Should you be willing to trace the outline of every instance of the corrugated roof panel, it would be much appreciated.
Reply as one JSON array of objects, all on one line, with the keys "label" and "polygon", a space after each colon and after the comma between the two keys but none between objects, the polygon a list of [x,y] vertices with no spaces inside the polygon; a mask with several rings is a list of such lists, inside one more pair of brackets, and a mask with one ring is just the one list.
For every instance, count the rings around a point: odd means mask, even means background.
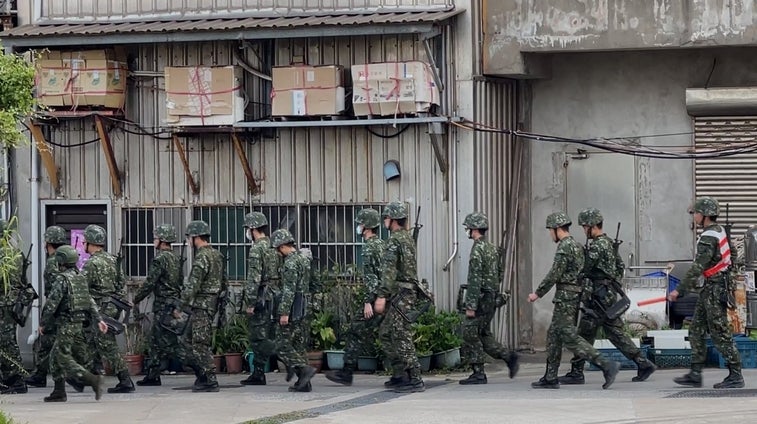
[{"label": "corrugated roof panel", "polygon": [[265,18],[256,17],[225,19],[177,20],[165,20],[138,22],[69,24],[25,25],[0,33],[0,38],[37,37],[50,36],[123,34],[235,30],[263,28],[291,28],[306,27],[375,25],[441,22],[463,12],[460,8],[443,11],[434,11],[386,13],[318,15]]}]

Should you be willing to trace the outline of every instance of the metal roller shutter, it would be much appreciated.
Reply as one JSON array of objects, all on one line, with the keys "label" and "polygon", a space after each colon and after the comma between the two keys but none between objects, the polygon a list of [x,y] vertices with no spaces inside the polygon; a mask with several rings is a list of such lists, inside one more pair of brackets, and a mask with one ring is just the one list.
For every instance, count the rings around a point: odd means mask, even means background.
[{"label": "metal roller shutter", "polygon": [[[752,152],[719,158],[695,160],[695,176],[696,196],[713,196],[720,202],[721,208],[720,222],[725,223],[725,206],[729,205],[729,216],[734,225],[732,233],[734,236],[743,235],[749,225],[757,224],[757,152]],[[698,152],[714,147],[724,147],[731,143],[747,143],[757,141],[757,117],[750,116],[732,117],[695,118],[695,147]]]}]

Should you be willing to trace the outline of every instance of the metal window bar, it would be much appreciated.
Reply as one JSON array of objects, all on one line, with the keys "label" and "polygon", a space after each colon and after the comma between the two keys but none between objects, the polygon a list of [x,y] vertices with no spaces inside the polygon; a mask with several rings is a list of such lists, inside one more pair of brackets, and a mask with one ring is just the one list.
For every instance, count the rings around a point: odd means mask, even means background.
[{"label": "metal window bar", "polygon": [[[124,258],[123,263],[124,270],[131,280],[146,279],[149,270],[149,266],[155,255],[153,232],[156,226],[162,224],[173,224],[177,233],[177,242],[172,243],[174,250],[179,253],[186,224],[186,207],[154,207],[150,208],[122,208],[122,236],[118,250],[122,245]],[[187,271],[185,263],[185,276]]]}]

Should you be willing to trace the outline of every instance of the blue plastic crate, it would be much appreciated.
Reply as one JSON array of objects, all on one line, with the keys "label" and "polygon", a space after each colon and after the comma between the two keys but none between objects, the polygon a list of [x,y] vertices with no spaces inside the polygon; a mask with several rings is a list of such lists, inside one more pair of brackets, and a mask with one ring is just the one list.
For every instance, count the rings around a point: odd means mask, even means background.
[{"label": "blue plastic crate", "polygon": [[[742,364],[742,368],[757,368],[757,341],[744,336],[734,336],[734,343],[740,354]],[[723,357],[713,346],[712,349],[717,357],[717,363],[720,368],[726,368],[727,366]]]},{"label": "blue plastic crate", "polygon": [[649,359],[656,364],[658,368],[689,368],[691,365],[691,349],[650,349],[648,354]]},{"label": "blue plastic crate", "polygon": [[[638,368],[635,362],[627,358],[616,348],[599,348],[598,351],[610,361],[616,361],[621,363],[621,370],[635,370]],[[649,346],[645,345],[640,346],[642,357],[647,358]],[[592,363],[589,363],[588,371],[597,371],[600,369]]]}]

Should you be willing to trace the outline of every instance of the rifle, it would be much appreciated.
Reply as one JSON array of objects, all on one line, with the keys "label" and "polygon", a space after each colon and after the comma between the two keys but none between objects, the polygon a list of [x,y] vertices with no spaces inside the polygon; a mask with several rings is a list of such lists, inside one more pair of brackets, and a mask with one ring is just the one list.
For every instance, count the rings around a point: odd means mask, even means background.
[{"label": "rifle", "polygon": [[180,251],[179,266],[180,264],[179,273],[180,281],[181,281],[183,285],[184,276],[184,265],[187,259],[186,256],[186,238],[184,238]]},{"label": "rifle", "polygon": [[125,274],[123,270],[123,257],[124,259],[123,250],[124,242],[122,237],[120,244],[120,247],[117,255],[116,256],[116,268],[117,272],[116,281],[114,281],[115,285],[116,292],[120,295],[124,295],[125,278]]},{"label": "rifle", "polygon": [[[627,311],[631,304],[630,300],[625,293],[620,282],[615,279],[610,279],[610,285],[612,288],[620,298],[604,312],[609,319],[615,319],[619,317]],[[619,246],[624,242],[618,238],[621,226],[621,222],[618,222],[615,238],[612,243],[613,251],[615,255],[616,263],[616,269],[621,267],[622,261],[620,261]]]},{"label": "rifle", "polygon": [[217,328],[225,327],[227,323],[227,311],[226,311],[229,299],[228,286],[228,265],[230,258],[228,254],[230,249],[230,242],[227,240],[225,253],[222,253],[224,264],[221,281],[221,289],[218,294],[217,303]]},{"label": "rifle", "polygon": [[[736,304],[735,297],[731,288],[731,272],[734,262],[733,258],[735,253],[735,249],[732,249],[731,263],[725,272],[724,284],[725,288],[724,299],[721,299],[721,303],[729,309],[736,309]],[[729,216],[729,204],[726,204],[726,215],[725,224],[723,225],[729,247],[730,248],[732,247],[731,238],[732,223]]]},{"label": "rifle", "polygon": [[413,241],[417,244],[420,229],[424,226],[423,225],[419,223],[421,208],[422,207],[418,206],[416,214],[416,217],[413,229],[412,235]]},{"label": "rifle", "polygon": [[34,244],[30,244],[29,248],[26,255],[22,255],[23,261],[21,277],[22,287],[18,294],[11,314],[13,319],[19,326],[24,327],[28,316],[30,312],[33,301],[39,298],[38,294],[34,288],[29,282],[27,276],[28,268],[31,264],[29,258]]}]

